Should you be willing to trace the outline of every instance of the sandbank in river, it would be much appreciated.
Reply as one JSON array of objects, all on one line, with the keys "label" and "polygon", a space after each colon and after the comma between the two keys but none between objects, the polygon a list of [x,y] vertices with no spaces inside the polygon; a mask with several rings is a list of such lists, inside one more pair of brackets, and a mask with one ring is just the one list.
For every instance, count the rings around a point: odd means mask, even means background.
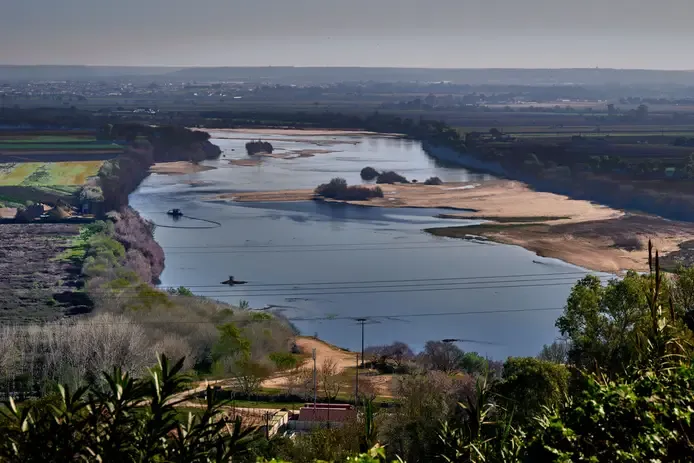
[{"label": "sandbank in river", "polygon": [[215,169],[215,167],[201,165],[186,161],[177,161],[173,162],[154,163],[150,168],[150,172],[159,174],[180,175],[190,174]]},{"label": "sandbank in river", "polygon": [[[438,236],[465,238],[483,237],[501,243],[521,246],[542,256],[555,258],[596,271],[617,272],[629,269],[647,271],[647,243],[650,238],[662,254],[678,250],[681,243],[694,239],[694,224],[666,220],[658,217],[627,213],[585,201],[572,199],[562,195],[534,191],[524,184],[516,181],[499,180],[483,184],[467,183],[450,183],[435,186],[414,184],[378,185],[384,190],[384,198],[377,198],[366,201],[347,201],[351,204],[375,207],[447,208],[453,210],[445,218],[481,219],[488,222],[473,226],[432,228],[425,231]],[[316,199],[312,190],[285,190],[260,192],[227,193],[205,198],[211,200],[227,200],[239,202],[302,201]]]}]

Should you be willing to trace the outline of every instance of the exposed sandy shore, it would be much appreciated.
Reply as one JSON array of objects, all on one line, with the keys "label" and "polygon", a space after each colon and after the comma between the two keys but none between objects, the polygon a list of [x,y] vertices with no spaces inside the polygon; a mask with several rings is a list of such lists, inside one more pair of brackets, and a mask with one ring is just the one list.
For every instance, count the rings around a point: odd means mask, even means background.
[{"label": "exposed sandy shore", "polygon": [[240,159],[233,159],[229,161],[230,165],[247,167],[259,165],[263,163],[264,158],[287,159],[306,158],[321,154],[326,154],[336,152],[335,150],[317,149],[305,149],[301,150],[292,150],[284,152],[276,152],[270,153],[260,152],[246,158]]},{"label": "exposed sandy shore", "polygon": [[314,136],[323,136],[327,135],[344,136],[356,135],[363,136],[400,136],[397,134],[386,134],[374,132],[354,130],[310,129],[276,128],[248,128],[230,129],[226,128],[218,129],[210,129],[192,128],[192,130],[199,130],[208,132],[223,133],[243,133],[273,135],[280,135],[295,136],[299,135]]},{"label": "exposed sandy shore", "polygon": [[0,206],[0,218],[3,218],[10,219],[15,217],[17,210],[16,208],[1,208]]},{"label": "exposed sandy shore", "polygon": [[236,166],[242,166],[246,167],[255,166],[262,164],[262,158],[256,157],[252,158],[240,159],[234,159],[229,161],[229,164]]},{"label": "exposed sandy shore", "polygon": [[545,223],[535,224],[497,224],[468,227],[451,227],[433,228],[426,231],[437,236],[469,238],[473,235],[483,236],[496,242],[520,246],[536,253],[541,256],[556,258],[593,270],[613,273],[631,269],[641,271],[648,270],[647,257],[647,243],[650,238],[653,242],[655,247],[662,255],[679,250],[681,244],[694,238],[694,224],[670,221],[657,217],[638,215],[629,215],[621,217],[603,220],[572,222],[554,225]]},{"label": "exposed sandy shore", "polygon": [[[622,216],[623,212],[593,204],[589,202],[573,200],[565,196],[533,191],[520,182],[500,180],[483,184],[467,183],[449,183],[442,185],[407,184],[385,185],[378,185],[384,192],[384,198],[376,198],[365,201],[348,201],[352,204],[371,206],[392,207],[445,208],[466,211],[449,215],[458,218],[473,218],[478,217],[490,220],[496,218],[505,219],[517,217],[522,219],[543,222],[547,220],[534,220],[546,217],[556,223],[606,219]],[[277,191],[217,194],[213,199],[222,199],[240,202],[252,202],[275,201],[274,197],[283,197],[285,201],[301,201],[314,199],[313,190],[300,189]]]},{"label": "exposed sandy shore", "polygon": [[331,153],[336,152],[335,150],[315,149],[305,149],[301,150],[294,150],[290,152],[300,157],[312,157],[319,154],[327,154]]},{"label": "exposed sandy shore", "polygon": [[150,172],[161,174],[181,175],[186,174],[190,174],[215,169],[215,167],[206,166],[193,164],[193,163],[185,161],[175,161],[177,162],[156,163],[150,167]]},{"label": "exposed sandy shore", "polygon": [[[462,218],[491,220],[491,223],[470,227],[444,227],[426,230],[431,233],[440,236],[468,238],[472,235],[483,236],[497,242],[521,246],[542,256],[558,258],[567,262],[597,271],[617,272],[628,269],[647,270],[647,240],[652,239],[661,253],[676,251],[681,243],[694,239],[694,224],[670,221],[656,217],[628,214],[621,211],[560,195],[533,191],[521,182],[500,180],[483,184],[450,183],[438,186],[429,186],[421,184],[395,185],[380,185],[384,192],[384,197],[365,201],[350,201],[351,204],[386,207],[448,208],[461,210],[445,215],[450,218]],[[315,198],[312,190],[277,191],[223,194],[210,198],[247,202],[280,201],[303,201]]]}]

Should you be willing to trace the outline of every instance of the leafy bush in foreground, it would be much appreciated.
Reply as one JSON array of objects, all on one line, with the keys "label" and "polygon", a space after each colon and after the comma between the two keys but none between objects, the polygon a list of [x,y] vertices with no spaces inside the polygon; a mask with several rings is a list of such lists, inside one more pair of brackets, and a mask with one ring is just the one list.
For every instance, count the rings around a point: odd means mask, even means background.
[{"label": "leafy bush in foreground", "polygon": [[200,414],[189,414],[185,422],[178,420],[175,405],[180,402],[176,395],[184,391],[188,382],[180,373],[184,359],[171,366],[166,357],[162,356],[157,367],[152,369],[150,379],[135,379],[117,369],[111,374],[104,374],[106,387],[102,389],[94,387],[72,390],[61,386],[59,403],[53,404],[36,404],[19,407],[12,401],[1,411],[4,419],[0,421],[0,461],[20,463],[82,461],[121,462],[226,462],[247,452],[249,444],[261,437],[254,426],[243,430],[240,418],[231,421],[222,412],[223,402],[215,400],[213,389],[208,388],[206,403]]},{"label": "leafy bush in foreground", "polygon": [[636,372],[632,378],[606,382],[597,376],[587,376],[587,384],[581,394],[560,409],[538,419],[536,433],[528,445],[528,455],[531,461],[599,461],[621,462],[654,461],[689,461],[694,452],[694,368],[690,365],[684,365],[675,368],[651,369]]},{"label": "leafy bush in foreground", "polygon": [[342,200],[351,200],[355,201],[364,200],[377,197],[381,199],[384,195],[380,187],[373,188],[360,186],[349,186],[344,178],[333,178],[329,183],[319,185],[315,190],[315,194],[326,198]]}]

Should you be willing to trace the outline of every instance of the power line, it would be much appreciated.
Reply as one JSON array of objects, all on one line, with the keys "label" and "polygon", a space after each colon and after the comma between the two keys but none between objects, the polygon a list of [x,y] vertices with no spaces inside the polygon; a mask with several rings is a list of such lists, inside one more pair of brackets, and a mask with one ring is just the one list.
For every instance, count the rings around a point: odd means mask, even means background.
[{"label": "power line", "polygon": [[[187,246],[161,246],[165,249],[203,249],[248,248],[272,248],[279,247],[284,248],[327,247],[336,247],[355,246],[359,247],[368,246],[381,246],[399,244],[395,239],[387,242],[359,243],[321,243],[301,244],[297,243],[277,244],[247,244],[239,245]],[[421,244],[438,244],[429,240],[423,240],[421,241],[408,241],[402,244],[404,245]],[[446,239],[445,241],[449,242],[450,240]]]},{"label": "power line", "polygon": [[[584,272],[568,272],[553,274],[535,274],[502,276],[460,277],[422,279],[379,280],[291,283],[280,283],[238,284],[228,288],[224,284],[191,286],[186,284],[154,287],[153,289],[165,290],[183,287],[188,288],[216,288],[196,290],[195,294],[213,293],[231,293],[238,292],[247,293],[251,292],[258,293],[266,292],[289,291],[324,290],[329,291],[339,289],[363,289],[425,287],[451,285],[488,284],[525,283],[531,283],[564,280],[576,281],[576,276],[587,274]],[[131,291],[140,292],[138,288],[127,287],[120,290],[120,292]],[[42,288],[17,288],[18,291],[34,291]],[[118,291],[117,287],[112,290],[99,290],[94,292],[110,293]],[[609,275],[595,277],[601,279],[613,278]],[[255,289],[247,290],[248,286]],[[357,286],[343,286],[345,285],[359,285]],[[539,276],[545,278],[533,278]]]},{"label": "power line", "polygon": [[255,253],[279,253],[332,252],[352,252],[356,251],[409,250],[442,249],[471,247],[488,244],[486,243],[478,243],[474,244],[441,245],[433,246],[394,246],[388,247],[384,246],[371,248],[346,248],[304,249],[253,249],[245,250],[239,249],[231,251],[227,250],[221,251],[199,251],[195,250],[187,251],[169,251],[166,255],[177,254],[232,254]]},{"label": "power line", "polygon": [[[564,310],[564,307],[544,307],[542,308],[510,309],[497,309],[465,311],[435,312],[426,312],[406,313],[383,315],[377,315],[331,316],[309,317],[283,317],[282,320],[286,320],[291,322],[332,321],[345,321],[358,322],[359,319],[382,320],[387,321],[394,318],[419,318],[492,314],[532,313],[533,312],[543,312]],[[102,325],[106,326],[115,325],[161,324],[217,324],[220,322],[212,321],[201,321],[167,320],[163,321],[142,320],[138,321],[101,323],[92,323],[95,325]],[[33,323],[12,323],[5,326],[33,326]]]},{"label": "power line", "polygon": [[[238,293],[247,294],[261,294],[273,292],[292,291],[313,291],[356,290],[364,290],[396,288],[424,288],[444,286],[449,287],[454,286],[464,289],[469,286],[459,286],[473,284],[498,285],[500,286],[489,286],[493,288],[502,287],[506,287],[506,283],[532,283],[537,284],[552,281],[566,281],[570,284],[575,284],[575,278],[569,277],[557,277],[539,280],[540,279],[523,279],[502,281],[462,282],[419,283],[413,284],[393,284],[389,285],[385,284],[369,286],[368,285],[348,286],[336,286],[325,288],[316,288],[311,285],[305,285],[304,287],[286,288],[272,288],[254,289],[246,290],[242,288],[225,290],[220,289],[216,290],[199,290],[194,293],[198,294],[217,293],[225,293],[234,294]],[[487,286],[475,286],[481,288]]]},{"label": "power line", "polygon": [[[577,271],[571,272],[557,272],[549,274],[545,273],[523,274],[478,276],[462,277],[428,278],[404,279],[382,280],[368,280],[325,282],[309,282],[281,283],[248,283],[242,286],[247,287],[284,286],[323,285],[348,284],[394,283],[411,282],[446,281],[475,280],[503,280],[511,278],[542,277],[537,280],[541,281],[548,277],[553,277],[557,275],[567,275],[567,277],[593,274],[595,272]],[[212,285],[175,285],[158,286],[160,288],[177,288],[183,286],[190,288],[206,288],[210,287],[218,288],[220,284]]]},{"label": "power line", "polygon": [[[523,288],[560,286],[570,286],[576,284],[574,279],[565,282],[509,285],[483,286],[460,286],[439,288],[435,287],[427,287],[423,285],[412,285],[415,287],[395,287],[398,289],[382,289],[370,290],[370,288],[357,287],[333,288],[317,292],[313,288],[289,290],[285,289],[248,291],[238,290],[234,293],[227,291],[202,291],[198,293],[207,297],[246,297],[255,296],[278,297],[317,296],[374,294],[393,293],[435,292],[446,291],[458,291],[488,289]],[[92,293],[116,297],[120,294],[137,294],[138,290],[129,288],[119,291],[97,291]],[[161,296],[155,295],[143,295],[139,298],[152,300]],[[29,289],[17,291],[36,291]],[[293,292],[276,292],[278,291],[295,291]],[[338,289],[340,291],[332,291]]]},{"label": "power line", "polygon": [[574,281],[559,283],[537,284],[514,285],[492,286],[462,287],[432,288],[400,289],[368,291],[352,291],[318,292],[305,292],[283,293],[272,294],[268,293],[251,293],[247,292],[233,293],[217,293],[219,294],[206,293],[208,297],[242,296],[265,296],[282,297],[334,295],[348,295],[352,294],[356,295],[369,294],[398,293],[453,291],[485,289],[522,288],[539,287],[564,286],[575,285]]}]

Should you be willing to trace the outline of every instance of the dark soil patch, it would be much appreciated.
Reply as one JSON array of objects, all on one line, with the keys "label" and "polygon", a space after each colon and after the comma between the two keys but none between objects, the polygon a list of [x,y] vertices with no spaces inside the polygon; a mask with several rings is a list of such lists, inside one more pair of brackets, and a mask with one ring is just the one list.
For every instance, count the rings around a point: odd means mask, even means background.
[{"label": "dark soil patch", "polygon": [[59,258],[79,232],[79,226],[70,224],[0,224],[0,231],[0,318],[0,322],[11,322],[15,323],[52,320],[63,317],[68,314],[84,312],[90,310],[89,301],[79,296],[80,274],[74,263]]}]

